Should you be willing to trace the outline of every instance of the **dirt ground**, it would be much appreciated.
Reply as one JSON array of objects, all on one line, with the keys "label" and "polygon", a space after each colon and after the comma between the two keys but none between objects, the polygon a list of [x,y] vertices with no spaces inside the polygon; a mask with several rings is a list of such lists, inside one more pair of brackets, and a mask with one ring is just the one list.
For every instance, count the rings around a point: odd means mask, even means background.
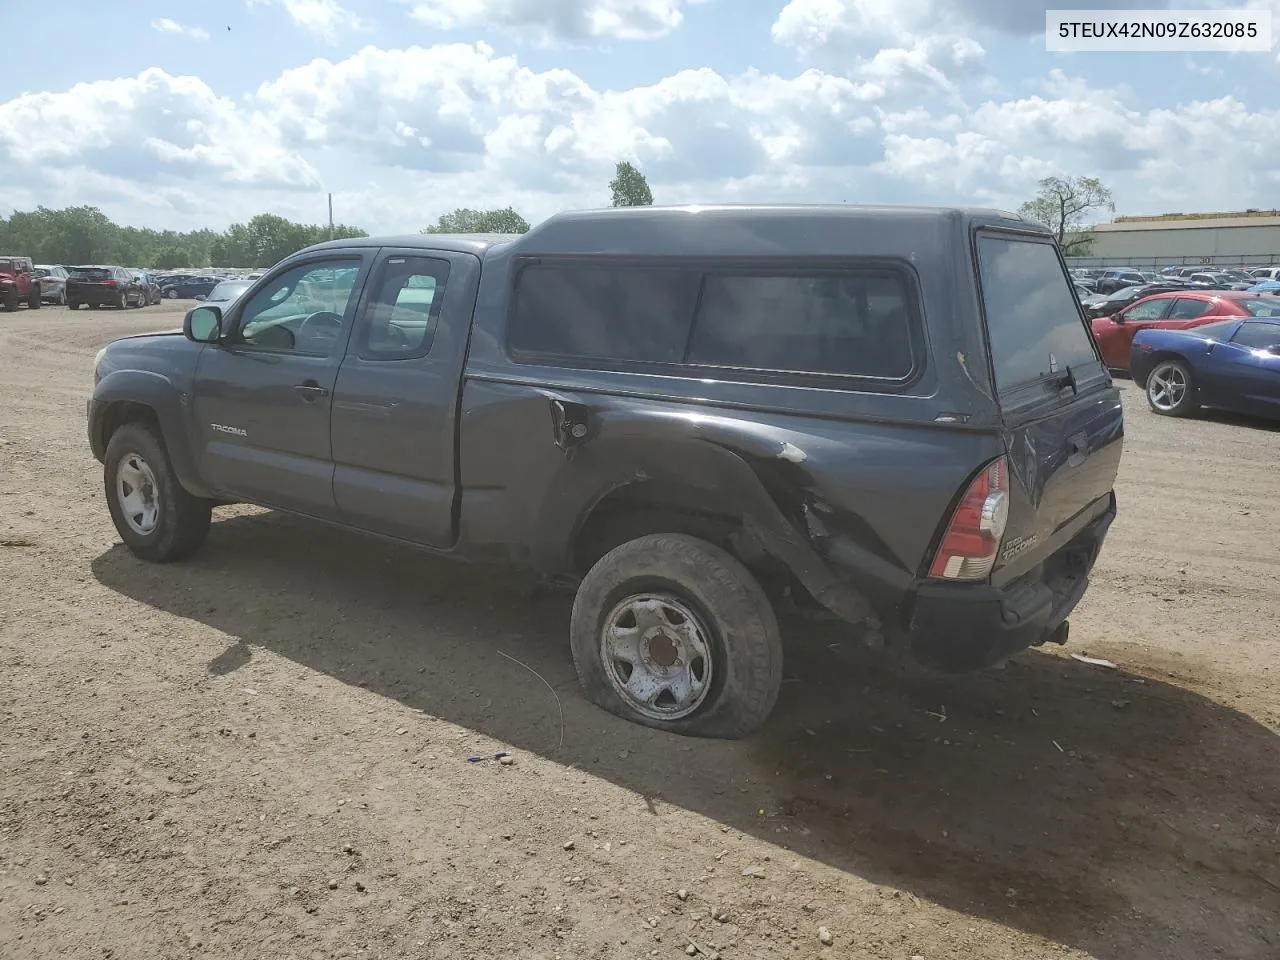
[{"label": "dirt ground", "polygon": [[[1065,650],[1028,651],[1002,670],[941,684],[896,682],[859,659],[839,632],[792,626],[785,688],[775,717],[759,736],[739,743],[680,740],[619,721],[584,702],[575,684],[566,637],[569,597],[250,507],[219,509],[207,547],[190,562],[162,567],[134,561],[115,537],[83,428],[92,354],[118,335],[177,326],[183,303],[126,312],[46,310],[0,315],[0,958],[678,958],[693,940],[706,958],[1039,958],[1276,960],[1280,941],[1280,429],[1230,417],[1171,422],[1151,415],[1133,384],[1122,382],[1129,419],[1117,520]],[[1073,651],[1112,659],[1114,670],[1070,660]]]}]

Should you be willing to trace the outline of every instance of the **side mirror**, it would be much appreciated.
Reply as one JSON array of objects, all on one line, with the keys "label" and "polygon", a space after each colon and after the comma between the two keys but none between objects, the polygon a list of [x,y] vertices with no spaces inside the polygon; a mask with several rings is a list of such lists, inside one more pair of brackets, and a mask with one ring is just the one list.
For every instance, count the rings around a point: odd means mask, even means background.
[{"label": "side mirror", "polygon": [[210,343],[218,341],[221,336],[222,314],[220,308],[212,306],[205,306],[196,308],[188,312],[184,320],[183,331],[185,336],[192,341],[200,343]]}]

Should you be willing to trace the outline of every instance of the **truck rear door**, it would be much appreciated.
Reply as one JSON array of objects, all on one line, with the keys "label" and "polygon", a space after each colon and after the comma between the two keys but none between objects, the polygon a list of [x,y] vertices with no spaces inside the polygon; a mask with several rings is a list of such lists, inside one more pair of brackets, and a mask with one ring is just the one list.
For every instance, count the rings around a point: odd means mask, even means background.
[{"label": "truck rear door", "polygon": [[982,230],[974,238],[980,292],[994,383],[1002,413],[1009,472],[1009,515],[991,579],[999,586],[1033,569],[1110,507],[1121,454],[1124,421],[1119,395],[1107,373],[1073,293],[1065,266],[1052,239],[1038,234]]}]

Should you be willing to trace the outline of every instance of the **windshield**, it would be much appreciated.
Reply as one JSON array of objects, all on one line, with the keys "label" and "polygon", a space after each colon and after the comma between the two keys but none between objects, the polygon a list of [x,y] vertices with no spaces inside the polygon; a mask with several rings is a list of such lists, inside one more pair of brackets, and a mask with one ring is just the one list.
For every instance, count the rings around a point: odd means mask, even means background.
[{"label": "windshield", "polygon": [[1140,288],[1137,286],[1131,286],[1120,289],[1109,296],[1107,300],[1125,300],[1133,298],[1138,294]]},{"label": "windshield", "polygon": [[1280,317],[1280,298],[1255,299],[1238,301],[1243,308],[1254,317]]},{"label": "windshield", "polygon": [[0,272],[14,272],[15,269],[13,260],[7,259],[0,259]]},{"label": "windshield", "polygon": [[224,281],[216,285],[208,296],[207,301],[228,301],[235,300],[249,288],[250,284],[244,281]]}]

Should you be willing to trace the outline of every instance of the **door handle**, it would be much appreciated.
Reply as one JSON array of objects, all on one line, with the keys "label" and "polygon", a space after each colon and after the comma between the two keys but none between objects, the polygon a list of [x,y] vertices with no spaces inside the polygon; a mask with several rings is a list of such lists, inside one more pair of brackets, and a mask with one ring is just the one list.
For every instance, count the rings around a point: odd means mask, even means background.
[{"label": "door handle", "polygon": [[313,380],[293,386],[294,391],[300,395],[304,401],[310,403],[329,395],[329,390]]}]

